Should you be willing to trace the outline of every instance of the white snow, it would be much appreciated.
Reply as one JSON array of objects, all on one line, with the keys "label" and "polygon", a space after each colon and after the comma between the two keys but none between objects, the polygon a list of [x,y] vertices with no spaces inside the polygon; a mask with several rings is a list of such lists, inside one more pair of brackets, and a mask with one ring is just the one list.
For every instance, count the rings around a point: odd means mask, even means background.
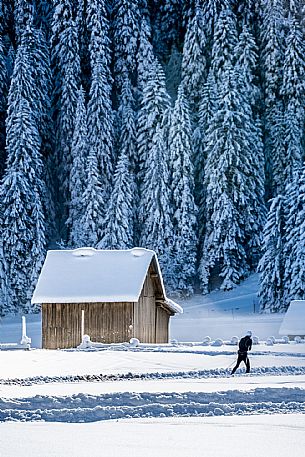
[{"label": "white snow", "polygon": [[279,332],[282,335],[301,336],[305,335],[305,300],[293,300],[290,304],[288,309],[283,319]]},{"label": "white snow", "polygon": [[175,312],[182,312],[182,308],[171,300],[167,300],[155,251],[141,248],[135,248],[128,250],[99,250],[84,247],[74,250],[52,250],[48,251],[41,273],[32,298],[32,303],[70,303],[115,302],[136,302],[139,298],[151,260],[155,257],[163,289],[165,300],[169,308]]},{"label": "white snow", "polygon": [[111,457],[185,457],[232,457],[265,457],[300,457],[304,455],[305,441],[305,415],[291,414],[287,415],[274,415],[191,418],[182,418],[178,417],[153,419],[138,419],[87,423],[83,424],[34,422],[28,423],[9,423],[1,424],[0,447],[5,457],[83,457],[89,455],[93,457],[100,457],[104,455]]},{"label": "white snow", "polygon": [[[159,345],[125,343],[70,350],[0,350],[0,456],[11,457],[79,457],[89,454],[94,457],[106,454],[112,457],[181,457],[189,456],[228,457],[254,457],[266,455],[270,457],[297,457],[303,455],[305,444],[305,339],[298,342],[279,337],[279,327],[284,316],[260,315],[253,312],[256,278],[252,277],[236,290],[229,293],[216,292],[207,297],[197,296],[183,302],[186,313],[172,319],[171,330],[172,343]],[[237,339],[244,335],[249,328],[258,338],[250,353],[251,373],[247,376],[242,365],[233,377],[229,374],[237,356]],[[0,321],[0,342],[18,342],[22,333],[22,318],[6,317]],[[27,316],[27,334],[32,340],[32,347],[40,348],[41,327],[40,316]]]}]

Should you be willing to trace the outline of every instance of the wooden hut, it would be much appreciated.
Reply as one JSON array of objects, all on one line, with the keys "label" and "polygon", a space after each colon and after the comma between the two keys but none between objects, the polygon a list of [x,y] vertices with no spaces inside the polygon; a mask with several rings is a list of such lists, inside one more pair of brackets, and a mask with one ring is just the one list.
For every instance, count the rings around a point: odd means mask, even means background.
[{"label": "wooden hut", "polygon": [[75,347],[80,344],[82,336],[82,309],[84,313],[84,333],[89,335],[92,341],[106,343],[128,342],[132,337],[146,343],[168,343],[170,316],[182,312],[182,308],[166,297],[161,272],[156,255],[153,251],[141,248],[135,248],[128,250],[98,250],[91,248],[81,248],[74,250],[56,250],[48,251],[32,300],[42,306],[42,347],[51,349]]}]

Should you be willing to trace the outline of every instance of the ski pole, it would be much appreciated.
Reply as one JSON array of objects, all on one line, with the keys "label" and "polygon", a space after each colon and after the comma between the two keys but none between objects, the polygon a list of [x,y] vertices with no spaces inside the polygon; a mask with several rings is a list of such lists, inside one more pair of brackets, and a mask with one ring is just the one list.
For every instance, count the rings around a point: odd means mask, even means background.
[{"label": "ski pole", "polygon": [[234,364],[235,360],[236,359],[234,359],[231,364],[226,367],[226,369],[228,369]]}]

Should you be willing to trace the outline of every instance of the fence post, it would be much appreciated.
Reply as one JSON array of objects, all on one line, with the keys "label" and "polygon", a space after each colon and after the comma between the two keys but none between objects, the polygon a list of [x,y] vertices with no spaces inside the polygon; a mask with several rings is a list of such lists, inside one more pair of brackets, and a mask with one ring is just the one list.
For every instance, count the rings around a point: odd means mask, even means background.
[{"label": "fence post", "polygon": [[82,310],[81,313],[81,342],[83,341],[84,333],[84,310]]}]

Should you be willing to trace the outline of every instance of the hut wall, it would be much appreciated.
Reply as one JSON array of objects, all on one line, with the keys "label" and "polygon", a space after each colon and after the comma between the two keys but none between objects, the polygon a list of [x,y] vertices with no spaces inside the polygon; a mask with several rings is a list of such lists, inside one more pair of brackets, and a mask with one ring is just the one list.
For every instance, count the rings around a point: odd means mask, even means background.
[{"label": "hut wall", "polygon": [[84,332],[90,336],[92,341],[107,343],[120,342],[128,341],[132,335],[133,303],[94,303],[74,304],[42,304],[42,347],[52,349],[74,347],[81,343],[81,311],[84,310]]},{"label": "hut wall", "polygon": [[133,331],[134,337],[138,338],[141,342],[150,343],[155,343],[156,314],[156,306],[155,293],[153,283],[151,278],[149,274],[146,277],[140,297],[138,301],[134,307],[134,314]]},{"label": "hut wall", "polygon": [[169,339],[169,320],[170,314],[162,307],[157,305],[156,310],[156,343],[167,343]]},{"label": "hut wall", "polygon": [[135,303],[134,307],[133,324],[133,336],[137,338],[142,342],[147,343],[167,343],[169,335],[169,318],[171,313],[158,304],[156,304],[156,298],[159,300],[165,297],[161,297],[162,289],[159,277],[156,276],[156,271],[151,265],[147,276],[146,277],[138,303]]}]

